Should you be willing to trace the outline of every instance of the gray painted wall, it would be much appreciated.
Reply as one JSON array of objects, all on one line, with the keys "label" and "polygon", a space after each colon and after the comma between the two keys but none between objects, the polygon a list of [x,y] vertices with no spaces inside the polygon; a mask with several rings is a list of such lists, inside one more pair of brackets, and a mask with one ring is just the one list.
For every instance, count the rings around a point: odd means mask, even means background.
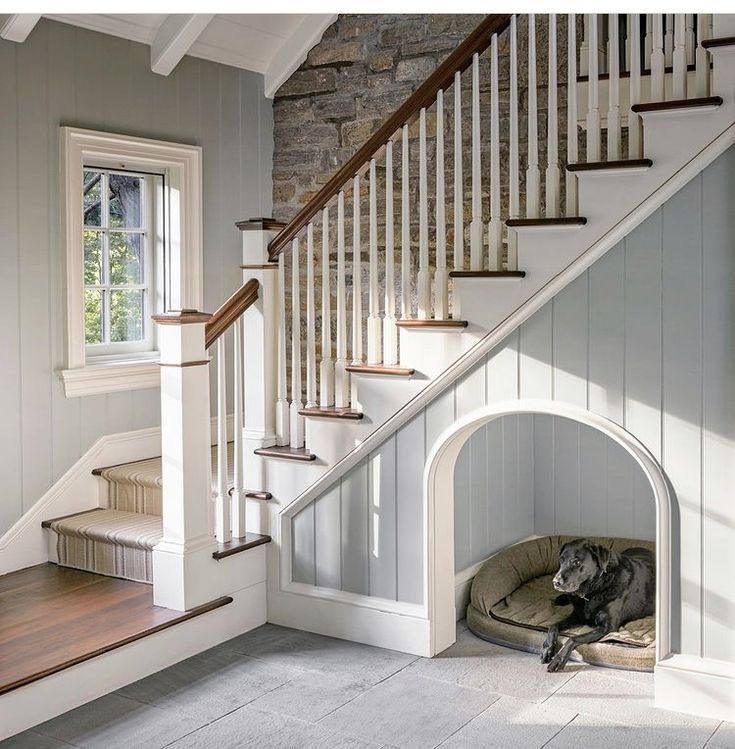
[{"label": "gray painted wall", "polygon": [[271,206],[272,116],[270,102],[264,98],[262,76],[186,56],[169,78],[150,73],[150,47],[53,22],[43,19],[23,45],[0,40],[0,317],[0,412],[3,426],[0,430],[0,534],[22,515],[101,435],[156,425],[159,420],[159,397],[157,389],[66,399],[55,371],[65,364],[64,252],[59,231],[59,125],[69,125],[202,145],[203,151],[204,231],[204,307],[211,312],[240,284],[240,236],[233,223],[244,217],[269,215]]},{"label": "gray painted wall", "polygon": [[[461,378],[313,505],[295,519],[295,554],[299,561],[299,579],[315,579],[318,584],[409,601],[421,601],[423,511],[421,489],[424,461],[437,436],[458,417],[489,402],[523,397],[554,399],[586,407],[627,428],[661,463],[677,497],[673,515],[674,543],[681,551],[674,560],[673,647],[683,653],[735,661],[735,640],[727,624],[735,619],[732,585],[735,574],[735,504],[732,499],[735,482],[735,268],[735,147],[730,149],[488,355],[486,361]],[[615,457],[606,456],[608,485],[626,499],[625,518],[651,533],[650,519],[638,518],[643,506],[629,488],[622,490]],[[378,494],[374,478],[368,495],[353,490],[370,480],[370,464],[378,454],[388,454],[379,478],[388,491]],[[550,514],[535,516],[536,529],[550,528]],[[582,517],[579,531],[592,529],[593,517]],[[566,489],[556,495],[576,504],[576,495]],[[607,531],[617,531],[608,509]],[[385,516],[387,531],[374,527]],[[585,449],[594,451],[596,446],[585,441]],[[304,521],[316,509],[313,522]]]}]

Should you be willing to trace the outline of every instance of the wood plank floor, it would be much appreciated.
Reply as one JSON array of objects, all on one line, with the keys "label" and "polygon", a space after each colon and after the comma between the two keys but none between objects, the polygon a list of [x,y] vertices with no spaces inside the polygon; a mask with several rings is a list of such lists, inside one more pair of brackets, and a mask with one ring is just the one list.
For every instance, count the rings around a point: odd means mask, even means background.
[{"label": "wood plank floor", "polygon": [[47,564],[0,576],[0,694],[4,693],[181,622],[232,602],[230,597],[222,597],[186,613],[154,606],[152,586]]}]

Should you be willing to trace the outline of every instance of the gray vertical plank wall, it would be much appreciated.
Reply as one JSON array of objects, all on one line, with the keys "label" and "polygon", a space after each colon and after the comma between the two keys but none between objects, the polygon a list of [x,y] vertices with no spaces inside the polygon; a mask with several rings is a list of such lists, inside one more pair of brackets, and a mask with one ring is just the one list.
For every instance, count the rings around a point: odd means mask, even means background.
[{"label": "gray vertical plank wall", "polygon": [[66,399],[55,371],[64,367],[65,345],[64,253],[60,231],[59,198],[59,125],[69,125],[199,145],[203,146],[205,310],[213,311],[240,284],[240,236],[233,223],[243,217],[269,215],[271,207],[272,122],[270,102],[264,98],[262,76],[186,56],[170,76],[161,78],[150,71],[150,47],[43,19],[23,45],[0,39],[0,313],[3,321],[0,338],[3,355],[0,364],[0,481],[4,489],[0,509],[0,534],[16,521],[101,435],[159,424],[159,395],[156,389]]},{"label": "gray vertical plank wall", "polygon": [[[679,579],[674,581],[674,650],[735,662],[735,641],[725,623],[735,618],[731,592],[735,571],[735,506],[731,500],[735,476],[735,302],[735,211],[735,150],[733,146],[489,354],[485,362],[462,376],[373,454],[316,501],[316,523],[303,523],[314,536],[293,553],[312,549],[318,570],[317,584],[348,589],[341,577],[345,569],[367,569],[357,591],[407,601],[421,601],[422,481],[424,460],[439,434],[458,417],[483,404],[517,397],[550,398],[586,407],[613,420],[635,435],[661,464],[675,492],[674,545],[680,545]],[[508,417],[480,428],[462,448],[455,473],[455,546],[458,571],[508,542],[532,533],[600,534],[655,538],[655,520],[650,487],[628,453],[591,428],[548,415]],[[345,514],[353,501],[358,514],[371,513],[364,540],[352,547],[334,548],[340,538],[346,541]],[[386,503],[376,493],[366,466],[386,449],[395,456],[382,467],[396,471],[393,477],[380,476],[380,485],[389,487]],[[380,554],[390,563],[376,563],[374,537],[381,537]]]}]

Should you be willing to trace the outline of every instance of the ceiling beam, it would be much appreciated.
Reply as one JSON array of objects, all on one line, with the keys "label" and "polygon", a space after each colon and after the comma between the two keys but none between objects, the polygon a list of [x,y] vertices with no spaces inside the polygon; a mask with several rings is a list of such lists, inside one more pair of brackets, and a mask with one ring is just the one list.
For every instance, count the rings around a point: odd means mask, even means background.
[{"label": "ceiling beam", "polygon": [[159,28],[151,45],[151,70],[155,73],[166,76],[170,74],[214,17],[214,14],[178,14],[167,16]]},{"label": "ceiling beam", "polygon": [[0,28],[0,37],[13,42],[21,43],[25,41],[41,17],[41,14],[15,14],[7,17],[5,21]]}]

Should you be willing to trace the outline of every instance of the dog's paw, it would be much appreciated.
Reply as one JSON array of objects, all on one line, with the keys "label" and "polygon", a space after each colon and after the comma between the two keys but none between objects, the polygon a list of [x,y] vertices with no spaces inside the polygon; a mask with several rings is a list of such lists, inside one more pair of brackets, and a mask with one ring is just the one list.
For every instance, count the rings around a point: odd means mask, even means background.
[{"label": "dog's paw", "polygon": [[540,655],[540,659],[542,664],[546,664],[550,662],[552,658],[553,654],[553,648],[549,646],[543,646]]},{"label": "dog's paw", "polygon": [[547,672],[557,672],[563,669],[565,664],[565,660],[557,655],[549,663],[547,667]]}]

